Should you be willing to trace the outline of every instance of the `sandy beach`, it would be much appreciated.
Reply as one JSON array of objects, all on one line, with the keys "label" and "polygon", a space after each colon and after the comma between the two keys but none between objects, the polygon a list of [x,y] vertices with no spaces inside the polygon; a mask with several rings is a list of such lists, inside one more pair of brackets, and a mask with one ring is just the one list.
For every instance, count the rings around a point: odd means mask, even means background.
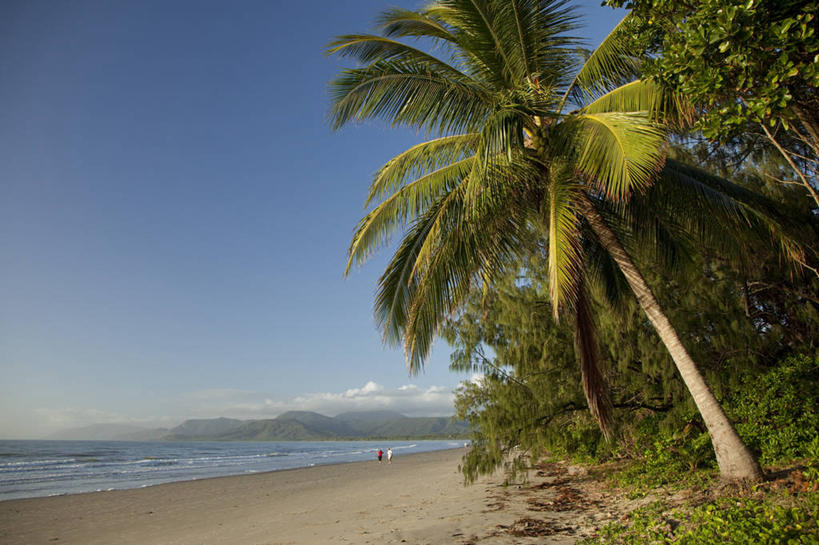
[{"label": "sandy beach", "polygon": [[167,484],[137,489],[0,502],[0,544],[5,545],[160,545],[273,545],[330,543],[363,544],[401,543],[418,544],[567,544],[588,533],[607,513],[584,511],[583,502],[588,503],[588,495],[575,488],[567,489],[584,500],[560,504],[562,493],[554,477],[540,470],[525,487],[502,487],[502,475],[483,479],[465,488],[457,468],[463,451],[459,449],[398,457],[391,463],[361,462]]}]

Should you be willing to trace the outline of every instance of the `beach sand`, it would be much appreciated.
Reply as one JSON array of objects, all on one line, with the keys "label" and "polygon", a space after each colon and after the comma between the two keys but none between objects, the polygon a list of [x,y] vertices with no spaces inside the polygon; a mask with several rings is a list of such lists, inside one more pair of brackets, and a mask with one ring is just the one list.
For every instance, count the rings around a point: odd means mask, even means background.
[{"label": "beach sand", "polygon": [[[0,544],[5,545],[269,545],[334,543],[371,544],[568,544],[587,534],[606,514],[560,509],[560,489],[551,486],[545,472],[523,487],[503,487],[500,473],[465,488],[457,468],[463,449],[395,457],[392,464],[369,461],[166,484],[137,489],[0,502]],[[550,505],[558,506],[550,513]]]}]

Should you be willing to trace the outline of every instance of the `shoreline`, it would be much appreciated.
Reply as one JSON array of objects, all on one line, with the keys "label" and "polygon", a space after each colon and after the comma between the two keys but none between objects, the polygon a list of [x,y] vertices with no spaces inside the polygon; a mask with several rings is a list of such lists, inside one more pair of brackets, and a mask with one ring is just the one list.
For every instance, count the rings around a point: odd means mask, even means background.
[{"label": "shoreline", "polygon": [[[463,449],[456,448],[394,457],[392,464],[374,461],[352,462],[161,484],[142,488],[0,501],[0,544],[5,545],[227,545],[293,545],[318,543],[460,545],[509,545],[522,542],[546,545],[574,543],[588,525],[589,513],[563,509],[532,509],[532,498],[559,498],[565,480],[535,472],[527,485],[503,487],[503,474],[483,478],[466,488],[458,469]],[[567,535],[533,535],[525,533],[532,519],[545,519],[548,523],[576,528]]]},{"label": "shoreline", "polygon": [[[349,464],[367,464],[371,460],[358,460],[356,461],[335,461],[323,463],[313,463],[309,465],[266,470],[199,477],[163,482],[120,488],[112,488],[60,493],[19,498],[0,499],[0,506],[6,502],[11,502],[31,500],[41,500],[53,498],[79,496],[94,494],[148,489],[156,487],[181,483],[186,483],[204,481],[211,479],[220,479],[242,477],[262,476],[271,473],[277,473],[293,471],[306,470],[331,466],[341,466]],[[438,452],[453,451],[463,452],[463,447],[452,447],[450,448],[402,454],[400,459],[407,459],[416,456]]]},{"label": "shoreline", "polygon": [[0,501],[0,541],[3,545],[44,544],[144,544],[254,544],[309,543],[338,540],[350,543],[367,543],[366,537],[377,531],[383,518],[374,519],[381,508],[390,509],[389,492],[395,492],[398,497],[423,495],[415,509],[428,505],[431,497],[423,490],[432,484],[455,483],[461,448],[396,456],[392,463],[372,461],[336,463],[250,474],[211,477],[126,489]]}]

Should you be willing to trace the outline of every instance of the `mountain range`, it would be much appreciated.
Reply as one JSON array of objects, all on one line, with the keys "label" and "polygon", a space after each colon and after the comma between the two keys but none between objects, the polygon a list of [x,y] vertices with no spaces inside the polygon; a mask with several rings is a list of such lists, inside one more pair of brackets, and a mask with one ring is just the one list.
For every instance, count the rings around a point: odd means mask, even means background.
[{"label": "mountain range", "polygon": [[173,428],[148,429],[130,425],[102,424],[69,430],[52,435],[50,439],[160,441],[303,441],[381,439],[432,439],[465,437],[469,430],[467,423],[455,421],[448,417],[409,417],[394,411],[368,411],[344,413],[331,417],[308,411],[289,411],[273,419],[253,420],[242,420],[226,418],[200,419],[190,419]]}]

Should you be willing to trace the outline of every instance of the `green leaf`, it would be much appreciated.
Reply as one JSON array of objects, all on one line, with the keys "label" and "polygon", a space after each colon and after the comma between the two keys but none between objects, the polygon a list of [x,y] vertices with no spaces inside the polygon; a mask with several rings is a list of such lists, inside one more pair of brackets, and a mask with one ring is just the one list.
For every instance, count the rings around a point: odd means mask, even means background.
[{"label": "green leaf", "polygon": [[662,148],[665,134],[660,127],[650,122],[645,114],[608,112],[580,114],[576,117],[581,126],[576,139],[577,161],[577,169],[589,177],[591,183],[609,198],[616,201],[627,200],[633,192],[645,190],[652,182],[654,177],[661,167],[663,159]]}]

